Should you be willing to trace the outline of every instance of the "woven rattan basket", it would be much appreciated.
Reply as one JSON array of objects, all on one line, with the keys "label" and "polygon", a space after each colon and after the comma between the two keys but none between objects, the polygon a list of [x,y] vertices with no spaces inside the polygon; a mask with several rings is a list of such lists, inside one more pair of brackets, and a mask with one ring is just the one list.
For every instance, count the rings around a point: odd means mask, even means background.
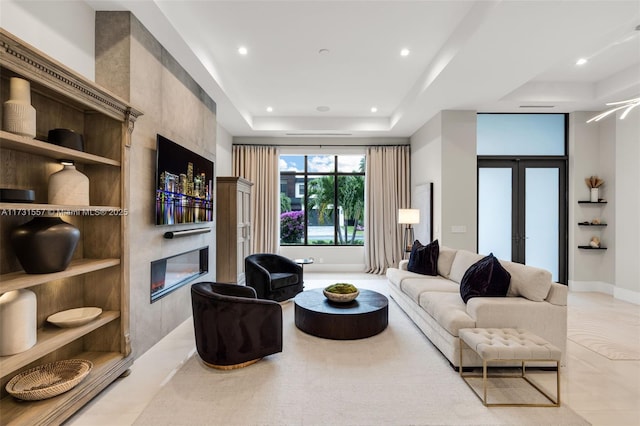
[{"label": "woven rattan basket", "polygon": [[29,401],[47,399],[63,393],[71,389],[81,382],[89,373],[93,366],[92,362],[80,359],[69,359],[46,364],[24,371],[14,377],[7,383],[6,388],[7,392],[16,398]]}]

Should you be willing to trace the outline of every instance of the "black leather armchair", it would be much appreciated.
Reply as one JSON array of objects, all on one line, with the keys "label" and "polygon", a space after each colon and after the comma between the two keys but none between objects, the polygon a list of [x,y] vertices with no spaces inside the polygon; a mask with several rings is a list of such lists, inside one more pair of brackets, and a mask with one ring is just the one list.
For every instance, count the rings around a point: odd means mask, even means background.
[{"label": "black leather armchair", "polygon": [[303,270],[301,266],[289,259],[279,255],[267,253],[249,255],[245,259],[245,274],[246,284],[256,290],[258,298],[269,299],[277,301],[283,301],[291,298],[303,291]]},{"label": "black leather armchair", "polygon": [[205,363],[212,367],[222,369],[240,368],[251,364],[266,356],[282,351],[282,308],[277,302],[257,299],[255,291],[251,288],[238,285],[208,282],[201,282],[192,285],[191,292],[193,315],[197,352]]}]

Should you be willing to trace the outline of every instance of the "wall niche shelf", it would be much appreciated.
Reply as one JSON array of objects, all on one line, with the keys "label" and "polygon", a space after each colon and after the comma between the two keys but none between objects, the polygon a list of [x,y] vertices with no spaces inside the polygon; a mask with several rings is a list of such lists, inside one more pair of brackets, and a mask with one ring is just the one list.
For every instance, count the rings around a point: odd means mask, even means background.
[{"label": "wall niche shelf", "polygon": [[[2,425],[40,425],[61,424],[127,370],[133,362],[131,354],[129,305],[128,224],[128,184],[129,148],[135,121],[142,113],[123,100],[34,48],[5,30],[0,28],[0,104],[8,100],[11,76],[30,81],[32,107],[36,108],[36,138],[32,139],[0,130],[0,158],[3,169],[0,179],[0,187],[34,189],[35,203],[0,202],[1,251],[0,256],[0,293],[29,288],[37,296],[37,343],[21,353],[0,357],[0,412]],[[10,229],[43,214],[62,215],[62,219],[73,224],[80,230],[80,239],[71,263],[64,271],[45,274],[27,274],[22,270],[9,241]],[[10,379],[24,370],[50,362],[78,358],[93,361],[93,370],[78,386],[58,396],[40,401],[19,401],[6,393],[5,386]],[[68,206],[47,203],[48,177],[60,167],[59,159],[73,160],[90,181],[91,206]],[[75,328],[58,328],[45,321],[49,315],[68,309],[88,306],[100,307],[104,312],[90,323]],[[84,151],[78,151],[46,142],[48,131],[57,128],[73,129],[84,136]]]},{"label": "wall niche shelf", "polygon": [[[607,223],[599,223],[595,224],[588,221],[581,222],[577,222],[579,227],[585,227],[596,228],[592,230],[598,234],[605,232],[604,228],[607,227]],[[596,206],[601,207],[607,204],[607,201],[603,200],[594,202],[587,200],[581,200],[577,203],[581,205],[592,206],[590,207]],[[578,245],[577,247],[582,250],[607,250],[607,247],[593,247],[589,245]]]}]

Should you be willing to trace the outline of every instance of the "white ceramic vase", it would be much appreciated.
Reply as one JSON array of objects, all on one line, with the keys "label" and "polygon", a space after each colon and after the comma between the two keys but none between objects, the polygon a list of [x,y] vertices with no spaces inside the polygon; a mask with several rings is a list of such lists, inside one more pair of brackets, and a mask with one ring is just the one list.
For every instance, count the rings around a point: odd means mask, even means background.
[{"label": "white ceramic vase", "polygon": [[590,201],[593,202],[598,202],[599,198],[599,188],[591,188],[590,191]]},{"label": "white ceramic vase", "polygon": [[87,206],[90,204],[89,195],[89,181],[88,177],[76,169],[75,165],[71,164],[65,164],[63,169],[53,174],[49,177],[48,188],[48,201],[50,204],[69,205],[76,205]]},{"label": "white ceramic vase", "polygon": [[7,292],[0,296],[0,356],[4,356],[11,355],[25,351],[35,345],[37,340],[37,302],[35,292],[25,289],[20,289]]},{"label": "white ceramic vase", "polygon": [[3,129],[11,133],[33,138],[36,136],[36,110],[31,104],[31,100],[30,85],[29,81],[15,77],[10,77],[10,95],[8,101],[4,102],[3,109]]}]

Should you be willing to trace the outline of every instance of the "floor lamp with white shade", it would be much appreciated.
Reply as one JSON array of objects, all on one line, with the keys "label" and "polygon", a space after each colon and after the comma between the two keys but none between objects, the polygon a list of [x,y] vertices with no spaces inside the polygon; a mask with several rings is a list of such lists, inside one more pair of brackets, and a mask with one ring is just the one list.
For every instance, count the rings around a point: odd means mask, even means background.
[{"label": "floor lamp with white shade", "polygon": [[398,223],[403,225],[407,225],[404,230],[403,245],[403,249],[404,253],[411,251],[414,240],[414,230],[412,226],[414,224],[418,224],[420,217],[420,209],[398,209]]}]

